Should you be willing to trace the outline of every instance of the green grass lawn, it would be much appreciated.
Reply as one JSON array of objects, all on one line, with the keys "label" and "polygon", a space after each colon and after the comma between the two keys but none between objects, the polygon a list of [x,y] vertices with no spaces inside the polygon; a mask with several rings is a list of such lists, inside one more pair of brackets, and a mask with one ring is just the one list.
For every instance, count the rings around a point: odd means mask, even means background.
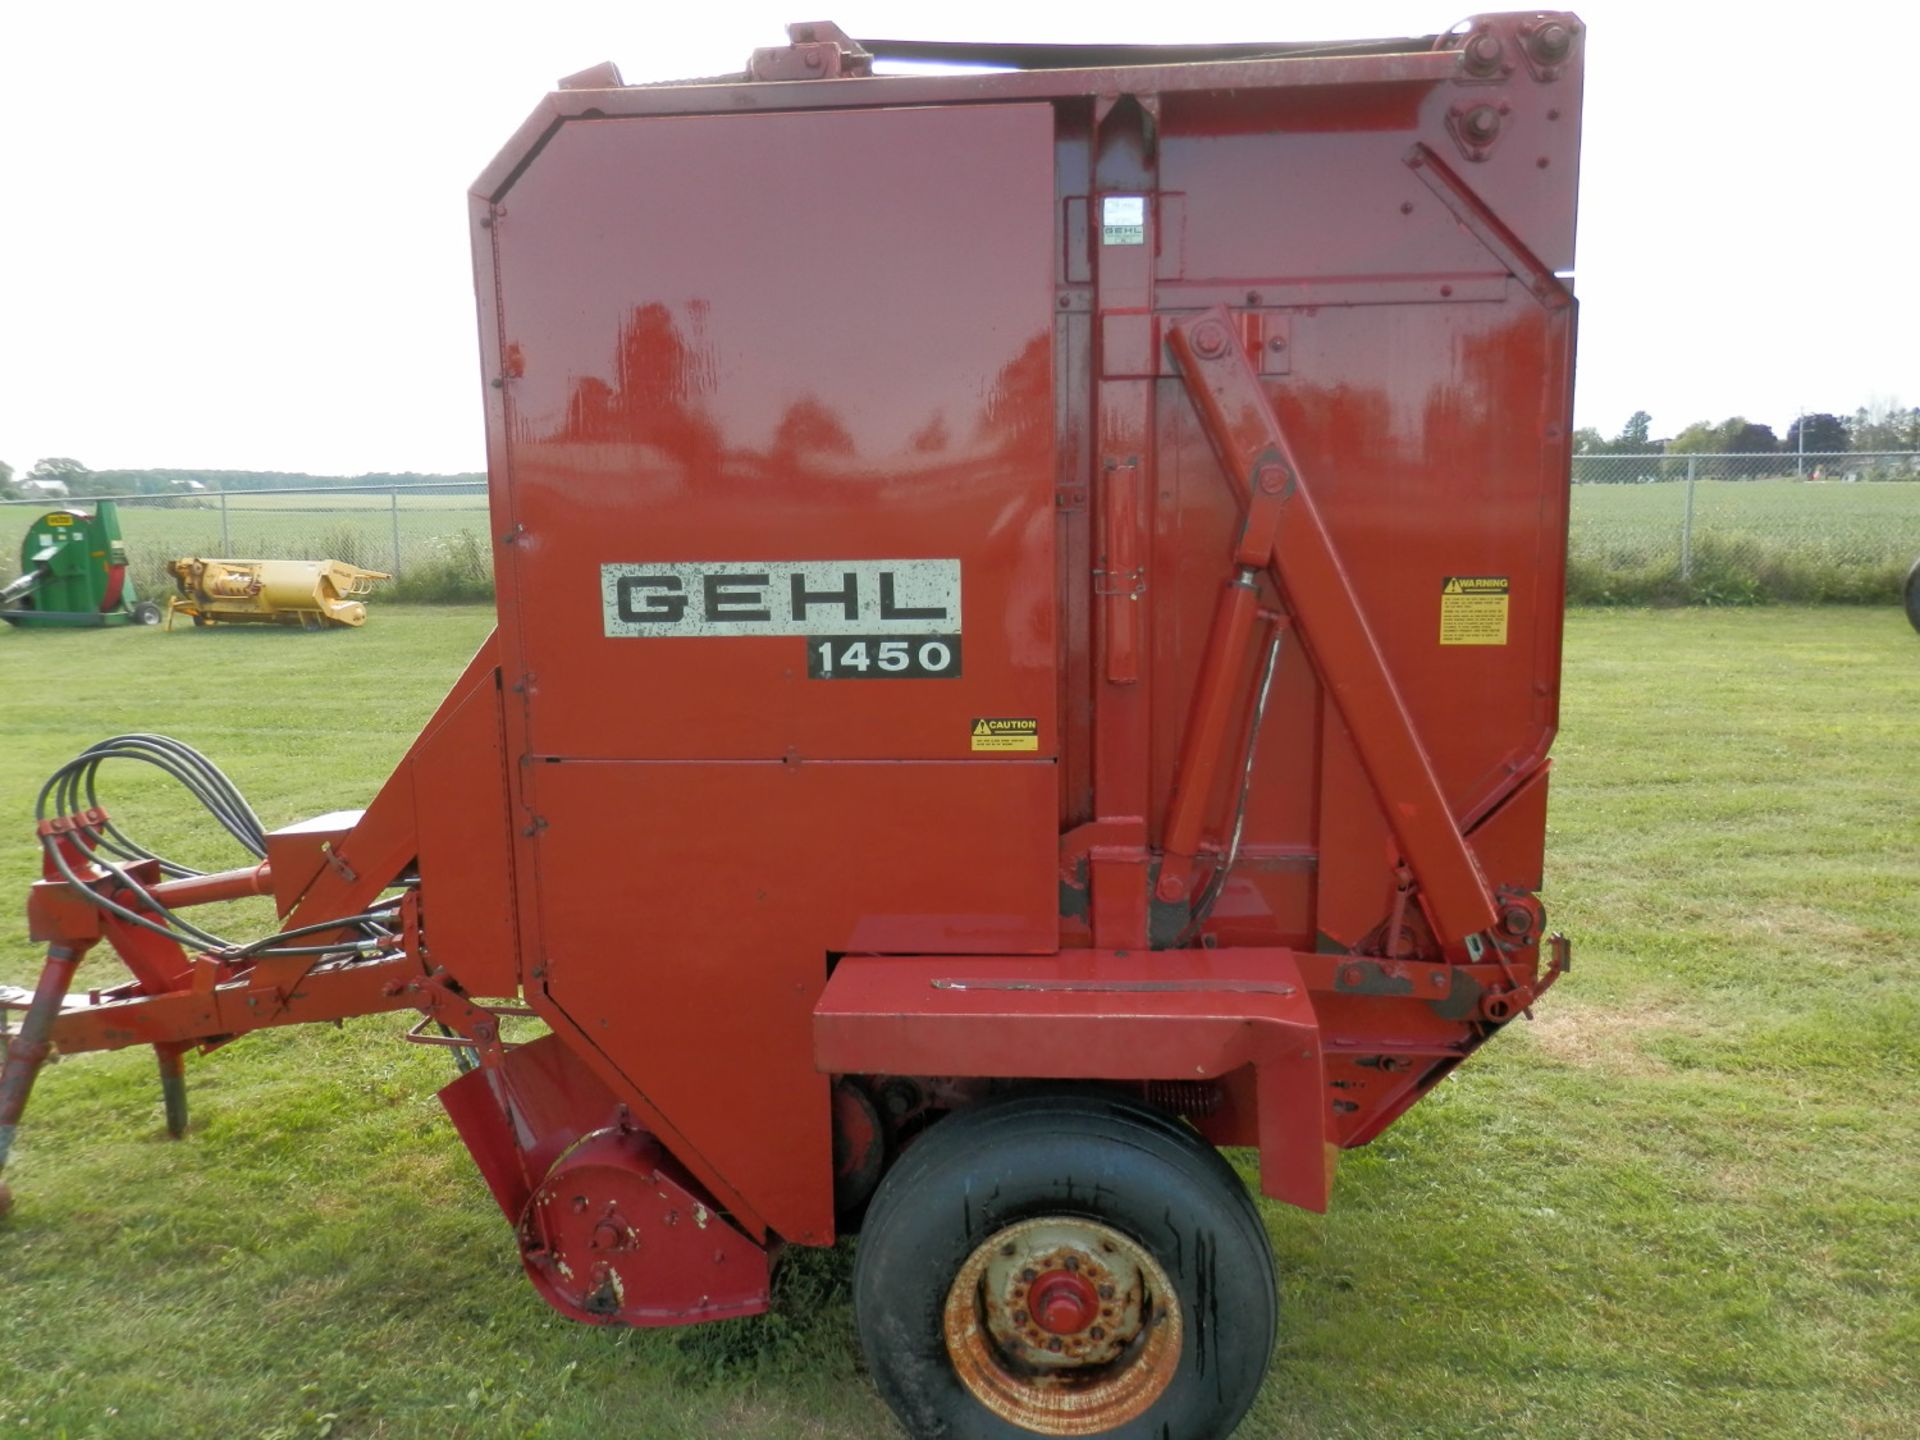
[{"label": "green grass lawn", "polygon": [[[1747,533],[1783,544],[1806,543],[1816,536],[1844,553],[1864,558],[1886,554],[1904,554],[1909,564],[1920,551],[1920,484],[1894,481],[1873,483],[1800,482],[1790,479],[1700,479],[1695,486],[1694,533]],[[1669,478],[1654,484],[1580,484],[1572,487],[1572,544],[1576,552],[1603,544],[1677,550],[1685,506],[1685,481]]]},{"label": "green grass lawn", "polygon": [[[1345,1157],[1330,1216],[1266,1209],[1281,1272],[1284,1338],[1245,1437],[1920,1437],[1920,736],[1920,643],[1891,608],[1578,612],[1571,617],[1547,901],[1576,944],[1573,976],[1372,1147]],[[549,1313],[521,1278],[508,1232],[432,1095],[449,1073],[441,1053],[397,1043],[401,1019],[255,1035],[189,1067],[195,1124],[182,1144],[164,1138],[149,1051],[78,1057],[43,1076],[10,1172],[19,1207],[0,1227],[0,1433],[77,1437],[873,1437],[893,1433],[855,1358],[845,1253],[802,1253],[783,1271],[772,1316],[690,1331],[624,1332],[577,1327]],[[195,743],[227,768],[270,825],[367,799],[490,624],[489,611],[410,607],[377,610],[363,632],[0,633],[0,896],[20,896],[37,869],[30,808],[39,780],[86,743],[119,730],[154,729]],[[219,863],[225,852],[153,786],[115,775],[110,801],[152,846]],[[0,980],[27,981],[38,959],[16,921],[0,931]]]},{"label": "green grass lawn", "polygon": [[1571,489],[1569,596],[1577,603],[1741,603],[1755,601],[1895,601],[1908,568],[1920,557],[1920,483],[1701,479],[1695,486],[1688,573],[1682,577],[1680,564],[1686,505],[1683,462],[1669,458],[1669,477],[1658,484],[1575,484]]}]

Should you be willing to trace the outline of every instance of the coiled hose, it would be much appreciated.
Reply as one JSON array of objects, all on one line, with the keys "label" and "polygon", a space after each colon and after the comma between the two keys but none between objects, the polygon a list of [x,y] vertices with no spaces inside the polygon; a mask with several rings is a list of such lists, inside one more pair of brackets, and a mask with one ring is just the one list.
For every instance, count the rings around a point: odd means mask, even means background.
[{"label": "coiled hose", "polygon": [[[86,813],[99,811],[98,778],[101,765],[115,759],[151,764],[176,781],[256,860],[266,858],[265,831],[260,819],[231,780],[200,752],[168,736],[129,733],[100,741],[55,771],[43,786],[36,802],[36,820],[62,815],[76,821],[74,831],[89,844],[91,864],[111,875],[147,909],[142,912],[98,892],[74,872],[57,835],[42,833],[42,846],[55,868],[86,900],[130,923],[193,948],[227,958],[285,955],[369,954],[394,948],[391,924],[399,898],[383,901],[362,913],[285,930],[248,942],[234,942],[179,916],[127,873],[125,866],[152,860],[168,878],[194,877],[205,873],[150,851],[106,818],[90,822]],[[299,945],[286,942],[345,929],[357,930],[361,939],[343,944]]]}]

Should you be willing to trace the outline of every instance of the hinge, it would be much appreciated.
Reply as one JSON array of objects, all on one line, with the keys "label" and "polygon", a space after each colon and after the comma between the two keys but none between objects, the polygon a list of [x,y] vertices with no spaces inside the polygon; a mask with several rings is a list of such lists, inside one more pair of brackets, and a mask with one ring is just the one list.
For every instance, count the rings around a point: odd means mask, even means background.
[{"label": "hinge", "polygon": [[792,81],[871,76],[873,56],[832,22],[792,24],[787,27],[790,45],[754,50],[749,65],[749,76],[756,81]]}]

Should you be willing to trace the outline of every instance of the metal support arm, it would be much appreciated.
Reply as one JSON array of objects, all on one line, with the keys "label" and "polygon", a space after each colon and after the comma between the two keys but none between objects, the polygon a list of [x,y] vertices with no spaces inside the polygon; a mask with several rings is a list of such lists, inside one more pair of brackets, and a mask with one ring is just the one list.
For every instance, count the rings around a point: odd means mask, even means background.
[{"label": "metal support arm", "polygon": [[1254,367],[1240,347],[1228,312],[1219,307],[1172,323],[1167,339],[1204,430],[1226,474],[1246,505],[1246,518],[1235,556],[1237,562],[1267,568],[1293,616],[1296,630],[1346,725],[1406,861],[1420,882],[1443,943],[1469,942],[1493,928],[1498,913],[1493,894],[1451,811],[1366,617]]}]

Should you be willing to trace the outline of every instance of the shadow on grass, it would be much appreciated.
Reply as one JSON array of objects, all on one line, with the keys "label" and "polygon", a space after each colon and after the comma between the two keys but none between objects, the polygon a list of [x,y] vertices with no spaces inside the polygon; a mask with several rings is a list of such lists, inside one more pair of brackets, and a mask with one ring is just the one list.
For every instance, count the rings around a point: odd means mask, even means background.
[{"label": "shadow on grass", "polygon": [[788,1247],[774,1268],[771,1309],[764,1315],[720,1325],[692,1326],[673,1331],[675,1357],[692,1374],[712,1378],[736,1378],[754,1375],[789,1376],[814,1373],[823,1368],[844,1369],[857,1348],[851,1288],[856,1241],[844,1239],[834,1248]]}]

